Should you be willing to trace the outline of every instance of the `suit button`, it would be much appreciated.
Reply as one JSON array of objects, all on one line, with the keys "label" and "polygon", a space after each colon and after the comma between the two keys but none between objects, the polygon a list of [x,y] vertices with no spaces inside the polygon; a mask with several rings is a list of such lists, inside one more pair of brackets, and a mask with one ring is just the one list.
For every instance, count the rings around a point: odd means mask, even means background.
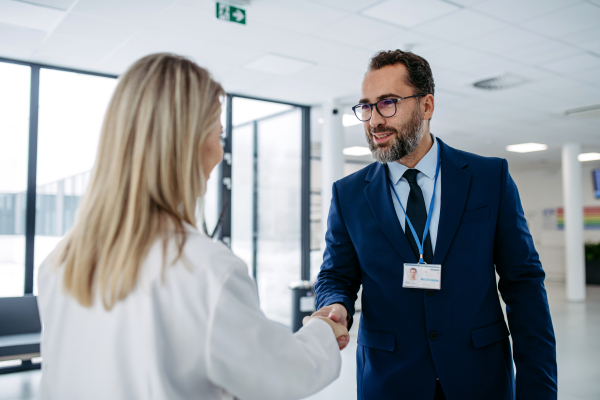
[{"label": "suit button", "polygon": [[425,291],[427,297],[432,297],[434,294],[434,290],[430,289],[427,289],[426,292]]},{"label": "suit button", "polygon": [[432,340],[436,340],[438,337],[438,333],[435,331],[431,331],[429,335],[429,338]]}]

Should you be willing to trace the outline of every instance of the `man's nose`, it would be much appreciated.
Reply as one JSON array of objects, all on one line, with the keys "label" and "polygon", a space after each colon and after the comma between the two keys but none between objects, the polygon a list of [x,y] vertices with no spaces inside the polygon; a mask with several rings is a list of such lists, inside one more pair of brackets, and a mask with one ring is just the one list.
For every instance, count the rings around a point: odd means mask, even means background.
[{"label": "man's nose", "polygon": [[379,114],[375,108],[373,108],[372,113],[371,119],[370,119],[369,123],[372,128],[376,128],[379,126],[384,126],[386,123],[386,119]]}]

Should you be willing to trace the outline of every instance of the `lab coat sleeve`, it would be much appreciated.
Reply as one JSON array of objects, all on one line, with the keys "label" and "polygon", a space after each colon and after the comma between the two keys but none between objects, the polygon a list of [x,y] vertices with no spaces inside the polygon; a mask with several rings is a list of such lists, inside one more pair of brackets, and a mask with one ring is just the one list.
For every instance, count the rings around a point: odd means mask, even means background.
[{"label": "lab coat sleeve", "polygon": [[223,388],[240,400],[299,399],[317,392],[335,380],[339,375],[341,367],[341,355],[332,329],[326,322],[313,318],[304,327],[294,334],[287,327],[268,319],[260,309],[255,284],[247,273],[247,269],[241,262],[225,280],[209,321],[207,340],[207,367],[209,378],[214,384]]}]

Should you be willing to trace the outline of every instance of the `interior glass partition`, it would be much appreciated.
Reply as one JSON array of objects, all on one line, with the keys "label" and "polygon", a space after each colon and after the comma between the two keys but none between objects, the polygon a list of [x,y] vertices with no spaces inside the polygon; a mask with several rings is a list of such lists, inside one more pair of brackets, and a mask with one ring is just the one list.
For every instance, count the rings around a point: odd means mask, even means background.
[{"label": "interior glass partition", "polygon": [[291,323],[291,296],[288,287],[291,282],[300,280],[301,275],[302,215],[302,108],[291,105],[234,97],[232,104],[232,126],[231,217],[231,248],[248,266],[250,275],[256,279],[261,306],[267,316],[286,325]]},{"label": "interior glass partition", "polygon": [[28,161],[30,94],[31,68],[27,66],[0,62],[0,172],[0,239],[0,297],[22,296],[24,292],[25,270],[25,232]]}]

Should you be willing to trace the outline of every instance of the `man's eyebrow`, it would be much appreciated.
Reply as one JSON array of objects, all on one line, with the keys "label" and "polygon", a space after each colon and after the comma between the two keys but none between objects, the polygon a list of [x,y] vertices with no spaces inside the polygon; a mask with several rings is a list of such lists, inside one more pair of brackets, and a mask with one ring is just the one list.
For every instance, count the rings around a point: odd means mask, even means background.
[{"label": "man's eyebrow", "polygon": [[[388,93],[377,97],[377,101],[380,101],[386,98],[391,98],[389,97],[396,98],[401,98],[402,96],[397,95],[393,93]],[[359,99],[359,103],[369,103],[369,100],[364,98],[360,100]]]}]

